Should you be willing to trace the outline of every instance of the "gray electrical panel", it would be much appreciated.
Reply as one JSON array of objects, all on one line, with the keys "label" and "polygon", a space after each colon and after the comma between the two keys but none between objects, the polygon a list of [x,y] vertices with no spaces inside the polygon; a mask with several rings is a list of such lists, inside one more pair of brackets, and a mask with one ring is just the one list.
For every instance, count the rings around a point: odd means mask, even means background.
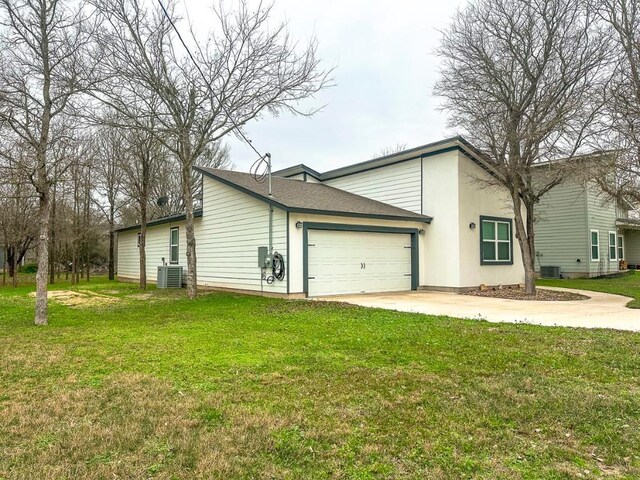
[{"label": "gray electrical panel", "polygon": [[265,246],[260,246],[262,247],[258,247],[258,266],[261,268],[271,268],[272,264],[272,257],[269,253],[269,248]]}]

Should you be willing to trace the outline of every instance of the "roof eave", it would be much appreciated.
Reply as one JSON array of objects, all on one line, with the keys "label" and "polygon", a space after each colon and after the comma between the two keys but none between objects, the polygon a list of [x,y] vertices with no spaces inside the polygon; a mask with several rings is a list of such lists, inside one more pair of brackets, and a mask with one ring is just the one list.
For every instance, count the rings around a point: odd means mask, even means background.
[{"label": "roof eave", "polygon": [[325,215],[340,216],[360,218],[367,218],[384,220],[407,221],[430,224],[433,218],[429,216],[411,216],[395,215],[375,214],[363,213],[347,212],[328,210],[324,210],[300,208],[291,207],[288,211],[294,213],[302,213],[318,215]]},{"label": "roof eave", "polygon": [[[180,215],[175,215],[167,217],[161,218],[147,222],[147,227],[152,227],[164,224],[182,221],[186,221],[186,214],[182,214]],[[141,224],[137,224],[115,229],[114,232],[119,233],[132,230],[137,230],[141,228]],[[200,218],[204,215],[202,209],[194,210],[194,218]]]}]

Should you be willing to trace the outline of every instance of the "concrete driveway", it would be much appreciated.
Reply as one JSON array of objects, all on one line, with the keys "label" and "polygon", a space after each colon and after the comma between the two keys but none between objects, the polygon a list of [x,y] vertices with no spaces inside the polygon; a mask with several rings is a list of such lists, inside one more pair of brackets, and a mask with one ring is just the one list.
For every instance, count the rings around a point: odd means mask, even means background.
[{"label": "concrete driveway", "polygon": [[528,301],[491,298],[440,292],[422,291],[399,293],[353,295],[325,297],[319,299],[345,302],[367,307],[374,307],[400,311],[465,318],[486,320],[492,322],[526,323],[551,326],[581,327],[590,328],[606,328],[635,331],[640,331],[640,309],[629,309],[624,306],[632,299],[627,297],[588,291],[563,289],[589,296],[589,300],[571,301]]}]

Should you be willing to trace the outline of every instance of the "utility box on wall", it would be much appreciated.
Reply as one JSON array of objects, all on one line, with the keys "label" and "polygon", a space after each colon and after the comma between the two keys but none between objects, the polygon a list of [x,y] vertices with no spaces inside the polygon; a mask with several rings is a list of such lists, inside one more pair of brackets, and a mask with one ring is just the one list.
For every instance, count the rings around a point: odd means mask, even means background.
[{"label": "utility box on wall", "polygon": [[260,246],[262,247],[258,247],[258,268],[271,268],[272,264],[272,257],[269,253],[269,248],[265,246]]}]

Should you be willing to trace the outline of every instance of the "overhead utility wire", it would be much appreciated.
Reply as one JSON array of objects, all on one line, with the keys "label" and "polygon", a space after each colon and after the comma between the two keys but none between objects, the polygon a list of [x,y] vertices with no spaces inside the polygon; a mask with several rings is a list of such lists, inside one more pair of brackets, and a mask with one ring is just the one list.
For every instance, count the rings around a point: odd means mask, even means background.
[{"label": "overhead utility wire", "polygon": [[220,106],[225,113],[240,136],[252,149],[260,158],[258,159],[263,161],[266,156],[270,156],[270,154],[261,154],[252,143],[250,139],[247,138],[224,105],[223,103],[213,90],[209,81],[200,67],[190,50],[161,0],[157,0],[162,10],[164,15],[170,23],[172,27],[184,48],[200,74],[205,82],[211,95],[217,100]]}]

